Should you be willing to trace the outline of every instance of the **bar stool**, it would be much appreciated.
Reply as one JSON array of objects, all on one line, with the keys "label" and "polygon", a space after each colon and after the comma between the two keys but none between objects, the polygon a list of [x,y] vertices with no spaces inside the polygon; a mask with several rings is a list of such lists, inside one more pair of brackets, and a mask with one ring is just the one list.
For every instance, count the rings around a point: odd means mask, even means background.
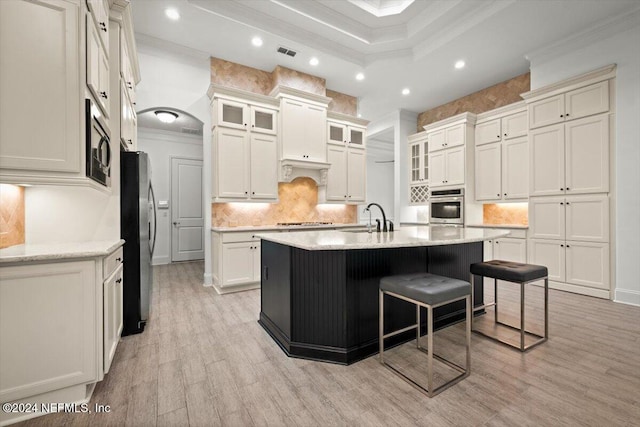
[{"label": "bar stool", "polygon": [[[523,352],[528,350],[548,340],[548,267],[500,260],[494,260],[485,262],[472,264],[470,268],[470,279],[472,290],[472,301],[474,289],[474,275],[477,275],[494,279],[494,301],[474,308],[474,312],[493,306],[495,310],[494,322],[520,332],[520,342],[519,346],[493,335],[472,328],[473,332],[480,334],[502,343],[518,349]],[[538,335],[525,329],[525,285],[539,280],[544,280],[544,335]],[[498,293],[497,280],[501,280],[520,284],[520,328],[498,321]],[[539,338],[532,343],[525,346],[525,334]]]},{"label": "bar stool", "polygon": [[[380,362],[413,386],[431,398],[468,376],[470,372],[470,350],[472,310],[471,295],[471,286],[468,282],[427,273],[390,276],[381,278],[379,288],[379,348]],[[437,307],[461,300],[466,300],[466,366],[462,367],[433,353],[433,310]],[[422,386],[404,374],[384,360],[384,339],[416,328],[416,341],[417,349],[427,353],[427,388]],[[412,303],[416,305],[416,324],[389,333],[384,335],[384,298],[385,294]],[[433,381],[433,357],[461,373],[439,387],[434,388]],[[420,346],[420,307],[425,307],[427,311],[427,350]]]}]

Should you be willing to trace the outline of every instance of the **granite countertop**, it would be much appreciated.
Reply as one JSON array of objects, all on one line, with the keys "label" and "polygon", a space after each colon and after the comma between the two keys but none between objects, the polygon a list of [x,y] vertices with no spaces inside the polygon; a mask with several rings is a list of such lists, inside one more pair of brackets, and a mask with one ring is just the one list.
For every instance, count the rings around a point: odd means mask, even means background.
[{"label": "granite countertop", "polygon": [[512,224],[470,224],[465,226],[472,228],[482,228],[513,229],[528,229],[529,227],[528,225]]},{"label": "granite countertop", "polygon": [[316,229],[321,230],[321,229],[348,228],[355,228],[366,227],[366,225],[355,223],[350,224],[329,224],[307,225],[298,225],[294,226],[278,225],[250,226],[222,227],[212,227],[211,232],[231,232],[254,231],[260,231],[277,230],[281,231],[285,230],[312,230]]},{"label": "granite countertop", "polygon": [[108,255],[124,244],[124,240],[120,239],[118,240],[112,240],[85,242],[65,243],[24,244],[0,249],[0,264],[26,262],[49,261],[72,259],[102,257]]},{"label": "granite countertop", "polygon": [[341,250],[431,246],[480,242],[506,236],[510,233],[505,230],[488,230],[476,228],[451,227],[411,226],[409,227],[398,227],[394,233],[384,233],[352,232],[335,230],[329,231],[305,231],[294,233],[261,233],[256,235],[262,239],[307,250]]}]

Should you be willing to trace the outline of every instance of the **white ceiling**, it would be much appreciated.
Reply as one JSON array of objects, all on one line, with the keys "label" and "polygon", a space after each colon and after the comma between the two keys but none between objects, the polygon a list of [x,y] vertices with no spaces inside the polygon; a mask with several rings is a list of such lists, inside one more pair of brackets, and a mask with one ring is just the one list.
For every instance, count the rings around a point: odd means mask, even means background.
[{"label": "white ceiling", "polygon": [[[604,20],[636,10],[639,4],[638,0],[416,0],[412,2],[395,0],[132,0],[134,25],[139,43],[161,44],[160,40],[224,59],[268,71],[280,65],[326,78],[328,88],[359,97],[362,117],[373,119],[400,108],[420,112],[528,71],[529,65],[525,55],[596,25]],[[177,9],[182,17],[177,21],[170,21],[163,12],[168,6]],[[279,45],[295,50],[299,53],[293,58],[277,53]],[[374,13],[385,13],[397,6],[406,6],[401,12],[379,17]],[[253,36],[259,36],[265,41],[260,49],[250,45]],[[453,64],[461,58],[468,64],[462,71],[454,69]],[[315,67],[307,63],[314,55],[321,63]],[[362,71],[367,78],[356,82],[354,75]],[[412,93],[404,97],[400,92],[406,86]]]}]

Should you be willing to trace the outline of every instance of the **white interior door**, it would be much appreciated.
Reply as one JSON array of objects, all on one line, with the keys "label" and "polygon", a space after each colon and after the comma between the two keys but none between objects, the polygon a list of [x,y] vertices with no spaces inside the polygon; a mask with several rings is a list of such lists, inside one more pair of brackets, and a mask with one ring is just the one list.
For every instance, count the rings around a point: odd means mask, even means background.
[{"label": "white interior door", "polygon": [[204,258],[204,229],[202,183],[202,160],[178,158],[172,158],[171,178],[172,188],[171,192],[172,208],[172,231],[171,236],[172,262],[202,259]]}]

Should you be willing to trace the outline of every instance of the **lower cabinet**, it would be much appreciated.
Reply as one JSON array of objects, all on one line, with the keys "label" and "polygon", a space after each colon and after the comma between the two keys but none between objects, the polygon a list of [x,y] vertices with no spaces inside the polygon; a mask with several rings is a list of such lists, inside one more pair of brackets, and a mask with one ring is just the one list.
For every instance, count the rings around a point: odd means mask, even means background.
[{"label": "lower cabinet", "polygon": [[[511,232],[514,237],[505,237],[487,241],[484,242],[484,261],[495,260],[502,260],[516,262],[526,263],[527,257],[527,250],[526,231],[521,229],[514,229]],[[493,286],[493,279],[485,279],[485,286]]]},{"label": "lower cabinet", "polygon": [[217,292],[221,294],[260,287],[261,256],[260,251],[260,240],[251,232],[213,232],[212,237],[213,267],[213,285]]},{"label": "lower cabinet", "polygon": [[[63,259],[56,262],[22,262],[0,267],[0,403],[83,403],[90,399],[95,383],[102,380],[113,359],[122,329],[122,247],[106,256],[89,259]],[[0,426],[31,417],[21,413],[0,412]]]},{"label": "lower cabinet", "polygon": [[[609,243],[530,239],[529,244],[529,263],[547,266],[549,273],[549,281],[558,282],[556,285],[559,289],[568,290],[594,296],[607,297],[610,285],[609,278],[610,274],[609,267]],[[574,286],[584,287],[582,289],[576,288]]]}]

